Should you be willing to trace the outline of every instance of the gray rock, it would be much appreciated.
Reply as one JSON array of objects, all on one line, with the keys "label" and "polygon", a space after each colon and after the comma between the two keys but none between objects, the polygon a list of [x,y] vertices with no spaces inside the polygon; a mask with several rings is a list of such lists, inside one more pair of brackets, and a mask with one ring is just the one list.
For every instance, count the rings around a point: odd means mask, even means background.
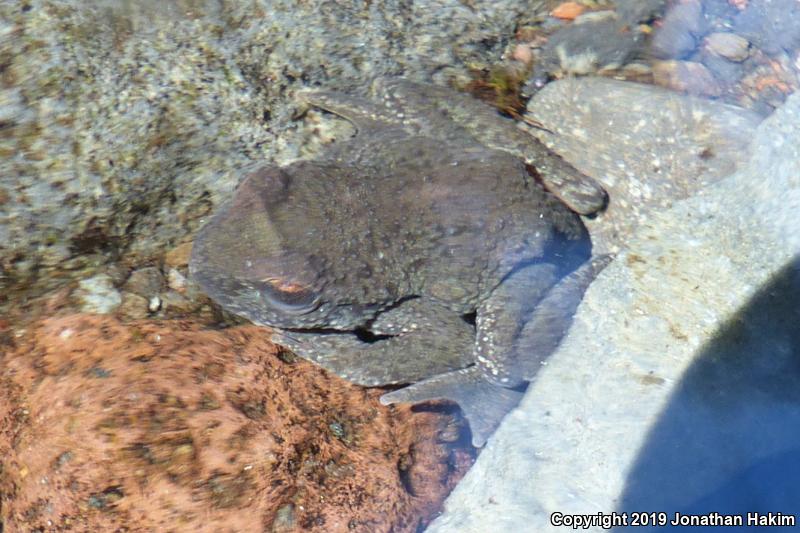
[{"label": "gray rock", "polygon": [[119,307],[122,301],[121,295],[114,286],[112,278],[106,274],[99,274],[87,279],[81,280],[73,294],[83,312],[101,314],[109,314]]},{"label": "gray rock", "polygon": [[677,200],[692,196],[710,184],[730,174],[747,159],[748,147],[760,118],[751,112],[733,106],[682,95],[661,88],[598,78],[564,79],[548,85],[529,102],[526,119],[542,126],[528,130],[583,172],[598,179],[609,192],[610,202],[606,212],[585,222],[591,233],[596,251],[615,251],[625,244],[635,230],[647,221],[653,211],[666,209]]},{"label": "gray rock", "polygon": [[628,23],[611,11],[608,15],[599,16],[596,12],[584,17],[583,24],[578,20],[553,34],[542,51],[540,59],[524,90],[527,94],[532,94],[545,83],[548,77],[563,77],[567,75],[584,75],[618,69],[630,60],[641,47],[644,42],[644,34],[636,28],[630,28]]},{"label": "gray rock", "polygon": [[102,269],[122,256],[127,264],[140,265],[153,260],[195,231],[203,217],[230,194],[248,166],[268,160],[289,161],[300,154],[293,91],[301,85],[328,85],[344,91],[380,75],[406,72],[411,77],[443,81],[466,78],[469,65],[487,64],[499,57],[529,3],[518,0],[463,2],[458,0],[353,4],[346,7],[331,2],[178,0],[174,2],[119,0],[32,0],[28,2],[0,2],[0,55],[3,67],[0,98],[0,292],[34,295]]},{"label": "gray rock", "polygon": [[684,28],[675,28],[671,26],[660,30],[655,35],[652,42],[651,50],[654,57],[671,59],[688,57],[695,49],[696,45],[696,41],[693,35]]},{"label": "gray rock", "polygon": [[615,0],[616,11],[621,19],[632,25],[648,22],[660,14],[667,3],[666,0]]},{"label": "gray rock", "polygon": [[711,52],[726,59],[737,62],[745,61],[749,54],[749,41],[743,37],[729,32],[716,32],[707,36],[705,42],[706,48]]},{"label": "gray rock", "polygon": [[[794,510],[799,488],[785,473],[796,471],[800,400],[797,390],[799,344],[797,299],[800,294],[800,238],[796,215],[800,207],[800,95],[795,95],[757,130],[752,158],[738,172],[651,219],[589,289],[566,340],[529,389],[519,408],[508,417],[445,505],[445,513],[428,528],[429,533],[500,531],[563,531],[550,525],[551,513],[607,513],[637,503],[662,511],[741,512],[757,508]],[[631,496],[640,489],[645,497]]]},{"label": "gray rock", "polygon": [[743,63],[735,62],[713,53],[706,48],[698,53],[696,59],[703,64],[726,91],[730,91],[742,79],[746,72]]}]

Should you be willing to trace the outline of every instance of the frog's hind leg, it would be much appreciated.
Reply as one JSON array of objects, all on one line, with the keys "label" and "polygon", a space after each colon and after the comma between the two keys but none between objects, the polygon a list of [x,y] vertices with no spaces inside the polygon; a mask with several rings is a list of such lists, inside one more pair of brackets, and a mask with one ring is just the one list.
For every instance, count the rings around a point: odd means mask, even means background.
[{"label": "frog's hind leg", "polygon": [[438,138],[444,137],[455,130],[454,125],[460,126],[465,132],[486,146],[513,154],[530,163],[536,170],[545,188],[576,212],[583,215],[591,215],[604,210],[608,200],[607,192],[597,181],[581,172],[559,156],[551,151],[533,135],[515,125],[514,121],[500,115],[495,108],[468,95],[448,88],[435,85],[414,83],[405,80],[388,78],[376,80],[376,91],[388,109],[406,109],[407,114],[413,111],[423,134]]},{"label": "frog's hind leg", "polygon": [[555,349],[571,323],[572,316],[590,282],[611,260],[611,256],[599,256],[588,261],[553,286],[557,273],[555,266],[545,263],[531,265],[512,274],[500,284],[478,310],[476,321],[477,331],[474,347],[476,365],[436,376],[382,396],[381,403],[419,402],[436,399],[449,399],[459,404],[471,428],[474,446],[481,446],[507,413],[516,406],[523,393],[517,389],[532,379],[547,356]]},{"label": "frog's hind leg", "polygon": [[298,355],[315,363],[345,379],[364,386],[375,386],[414,382],[449,371],[465,367],[473,362],[472,349],[474,338],[474,329],[456,313],[431,301],[416,299],[404,302],[392,309],[383,313],[361,334],[344,333],[280,331],[273,334],[273,340],[291,349]]},{"label": "frog's hind leg", "polygon": [[394,109],[379,105],[364,97],[334,91],[314,90],[300,90],[296,95],[298,100],[312,106],[334,114],[352,123],[359,134],[385,129],[387,124],[401,124],[403,117]]},{"label": "frog's hind leg", "polygon": [[481,447],[496,428],[506,414],[518,404],[523,395],[521,391],[493,385],[485,380],[477,367],[473,366],[433,377],[404,388],[383,395],[380,401],[385,405],[407,402],[414,403],[439,399],[451,400],[458,404],[469,424],[472,434],[472,442],[474,446]]},{"label": "frog's hind leg", "polygon": [[568,330],[575,312],[588,286],[602,269],[610,263],[612,255],[601,255],[588,260],[571,273],[556,283],[540,297],[532,297],[531,291],[541,294],[542,273],[544,265],[535,265],[523,269],[513,274],[497,287],[478,311],[475,356],[477,363],[485,379],[499,386],[514,386],[532,379],[548,356],[554,351]]},{"label": "frog's hind leg", "polygon": [[537,174],[542,183],[547,190],[557,197],[575,212],[582,215],[592,215],[601,212],[608,204],[608,195],[601,185],[592,178],[582,173],[558,155],[549,152],[543,145],[540,153],[533,162]]}]

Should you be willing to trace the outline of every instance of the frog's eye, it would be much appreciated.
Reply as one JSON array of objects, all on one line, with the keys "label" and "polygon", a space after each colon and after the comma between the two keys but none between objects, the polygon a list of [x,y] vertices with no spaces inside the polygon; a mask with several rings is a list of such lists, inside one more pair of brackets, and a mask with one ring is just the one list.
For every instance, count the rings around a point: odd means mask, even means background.
[{"label": "frog's eye", "polygon": [[263,279],[263,285],[261,291],[262,296],[270,306],[274,307],[283,312],[294,314],[302,314],[309,313],[318,307],[318,295],[313,292],[309,287],[287,280],[275,278]]}]

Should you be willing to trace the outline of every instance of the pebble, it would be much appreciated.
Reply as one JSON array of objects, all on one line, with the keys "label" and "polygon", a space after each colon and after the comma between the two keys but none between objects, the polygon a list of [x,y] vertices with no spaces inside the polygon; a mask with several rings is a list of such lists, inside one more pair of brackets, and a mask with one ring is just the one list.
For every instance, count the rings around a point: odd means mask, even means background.
[{"label": "pebble", "polygon": [[742,62],[749,56],[749,41],[743,37],[732,33],[724,32],[717,32],[709,35],[705,41],[706,48],[712,53],[734,62]]},{"label": "pebble", "polygon": [[702,64],[697,62],[669,60],[655,63],[653,72],[655,81],[658,85],[663,86],[692,95],[718,97],[721,93],[721,87],[710,71]]},{"label": "pebble", "polygon": [[531,64],[533,61],[533,54],[530,47],[525,44],[517,44],[514,49],[512,56],[513,60],[519,61],[527,65]]},{"label": "pebble", "polygon": [[573,20],[580,15],[586,10],[586,7],[576,2],[569,1],[561,4],[552,10],[551,14],[553,17],[565,20]]},{"label": "pebble", "polygon": [[607,20],[617,20],[619,18],[615,12],[610,10],[605,10],[601,11],[594,11],[585,13],[579,16],[574,20],[574,24],[578,25],[587,23],[596,22]]},{"label": "pebble", "polygon": [[170,290],[163,294],[160,300],[160,306],[167,315],[183,315],[194,311],[197,306],[195,302],[174,291]]},{"label": "pebble", "polygon": [[271,528],[271,533],[287,533],[295,530],[296,524],[294,508],[293,504],[289,503],[280,508],[276,513]]},{"label": "pebble", "polygon": [[83,312],[101,314],[109,314],[119,307],[122,301],[121,295],[114,286],[112,278],[106,274],[99,274],[87,279],[81,280],[77,289],[74,294]]},{"label": "pebble", "polygon": [[154,296],[149,299],[148,305],[148,311],[152,313],[157,312],[161,308],[162,302],[161,298],[158,296]]}]

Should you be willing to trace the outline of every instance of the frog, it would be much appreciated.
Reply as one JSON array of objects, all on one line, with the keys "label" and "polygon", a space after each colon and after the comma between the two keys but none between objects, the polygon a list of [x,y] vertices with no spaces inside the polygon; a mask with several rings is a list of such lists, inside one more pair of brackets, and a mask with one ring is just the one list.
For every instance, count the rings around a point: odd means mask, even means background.
[{"label": "frog", "polygon": [[385,405],[446,400],[458,403],[471,430],[472,444],[480,448],[519,399],[561,340],[588,285],[611,260],[610,256],[592,256],[591,239],[580,217],[600,213],[609,199],[601,185],[563,160],[489,105],[448,87],[384,77],[375,81],[368,95],[307,88],[296,95],[305,109],[315,108],[347,120],[356,130],[352,137],[333,141],[319,157],[282,165],[262,164],[248,172],[231,199],[222,205],[194,238],[189,275],[223,309],[270,328],[275,342],[348,381],[367,387],[390,387],[379,399]]}]

